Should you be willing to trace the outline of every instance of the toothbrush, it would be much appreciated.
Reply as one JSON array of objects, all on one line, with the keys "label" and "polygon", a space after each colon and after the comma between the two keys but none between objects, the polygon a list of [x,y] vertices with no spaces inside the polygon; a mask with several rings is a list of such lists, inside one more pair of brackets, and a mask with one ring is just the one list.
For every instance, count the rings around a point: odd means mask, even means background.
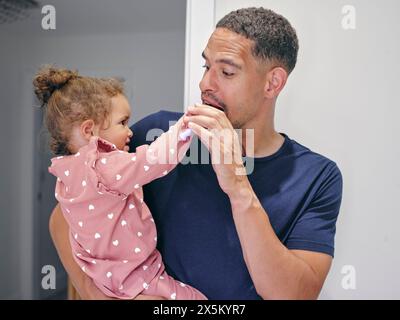
[{"label": "toothbrush", "polygon": [[186,129],[179,134],[179,140],[181,141],[185,141],[192,135],[192,131],[189,127],[188,129]]}]

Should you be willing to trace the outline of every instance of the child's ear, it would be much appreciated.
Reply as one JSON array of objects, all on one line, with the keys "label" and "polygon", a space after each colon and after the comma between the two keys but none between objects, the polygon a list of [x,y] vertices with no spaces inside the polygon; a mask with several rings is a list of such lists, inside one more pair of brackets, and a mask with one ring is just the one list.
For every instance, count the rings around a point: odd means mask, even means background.
[{"label": "child's ear", "polygon": [[82,122],[82,123],[80,126],[80,130],[81,134],[86,140],[90,140],[90,138],[94,135],[95,125],[94,121],[90,119]]}]

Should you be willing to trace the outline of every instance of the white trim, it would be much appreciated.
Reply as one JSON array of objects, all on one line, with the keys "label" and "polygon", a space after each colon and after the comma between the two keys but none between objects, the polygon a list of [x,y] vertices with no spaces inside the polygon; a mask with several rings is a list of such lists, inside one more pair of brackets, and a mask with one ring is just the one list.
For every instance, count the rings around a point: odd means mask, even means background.
[{"label": "white trim", "polygon": [[204,0],[200,1],[196,0],[187,0],[186,33],[185,56],[185,81],[184,104],[184,112],[189,105],[190,105],[200,101],[200,97],[201,97],[198,85],[202,77],[203,71],[201,67],[203,62],[201,54],[205,47],[209,38],[215,27],[215,0]]}]

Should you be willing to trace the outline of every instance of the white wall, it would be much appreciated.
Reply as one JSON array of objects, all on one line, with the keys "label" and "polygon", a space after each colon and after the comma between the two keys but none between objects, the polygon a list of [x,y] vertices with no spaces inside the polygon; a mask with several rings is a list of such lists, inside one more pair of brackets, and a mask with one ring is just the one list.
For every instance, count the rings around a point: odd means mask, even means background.
[{"label": "white wall", "polygon": [[[397,87],[400,70],[398,59],[400,55],[400,26],[398,20],[400,4],[397,0],[371,1],[352,0],[351,4],[356,8],[356,30],[346,30],[342,29],[342,8],[349,2],[338,0],[321,1],[305,0],[209,0],[206,11],[207,17],[214,16],[214,23],[193,28],[189,38],[196,39],[203,43],[218,20],[231,11],[242,7],[261,6],[272,9],[288,18],[297,31],[300,43],[298,64],[278,102],[276,119],[278,131],[287,133],[290,137],[337,162],[344,176],[344,196],[337,227],[335,260],[320,299],[400,299],[400,257],[398,247],[400,243],[400,234],[397,230],[400,223],[400,204],[397,200],[400,195],[399,145],[400,129],[397,124],[400,117]],[[201,76],[201,63],[198,58],[203,50],[198,43],[192,44],[187,64],[193,71],[192,76],[185,78],[190,82],[186,94],[189,104],[197,101],[198,83]],[[346,290],[341,286],[344,276],[341,272],[345,265],[354,266],[356,273],[356,290]],[[196,23],[197,8],[193,8],[187,20]],[[197,1],[190,1],[194,7]]]}]

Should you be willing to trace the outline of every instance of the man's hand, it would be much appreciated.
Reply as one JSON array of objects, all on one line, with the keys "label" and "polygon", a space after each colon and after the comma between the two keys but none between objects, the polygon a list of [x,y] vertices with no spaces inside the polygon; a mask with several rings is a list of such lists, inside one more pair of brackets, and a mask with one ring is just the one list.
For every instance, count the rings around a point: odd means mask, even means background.
[{"label": "man's hand", "polygon": [[[118,300],[120,299],[113,298],[106,295],[99,289],[97,287],[90,278],[85,278],[85,290],[86,296],[83,298],[86,300]],[[158,296],[154,296],[148,295],[140,294],[134,298],[132,299],[135,300],[166,300],[166,298]]]},{"label": "man's hand", "polygon": [[217,176],[219,184],[222,189],[225,193],[229,194],[231,190],[235,190],[246,177],[245,170],[242,159],[242,149],[240,145],[238,136],[224,112],[215,108],[205,105],[199,105],[195,107],[189,107],[187,116],[184,117],[184,123],[187,124],[200,139],[210,152],[212,165]]},{"label": "man's hand", "polygon": [[[90,278],[86,278],[85,283],[85,297],[82,297],[82,299],[87,300],[118,300],[120,299],[113,298],[106,295],[99,289],[97,287]],[[167,300],[164,297],[147,295],[146,295],[141,294],[137,296],[132,300]]]},{"label": "man's hand", "polygon": [[84,290],[81,297],[84,300],[117,300],[106,295],[94,284],[92,279],[88,277],[84,277]]}]

